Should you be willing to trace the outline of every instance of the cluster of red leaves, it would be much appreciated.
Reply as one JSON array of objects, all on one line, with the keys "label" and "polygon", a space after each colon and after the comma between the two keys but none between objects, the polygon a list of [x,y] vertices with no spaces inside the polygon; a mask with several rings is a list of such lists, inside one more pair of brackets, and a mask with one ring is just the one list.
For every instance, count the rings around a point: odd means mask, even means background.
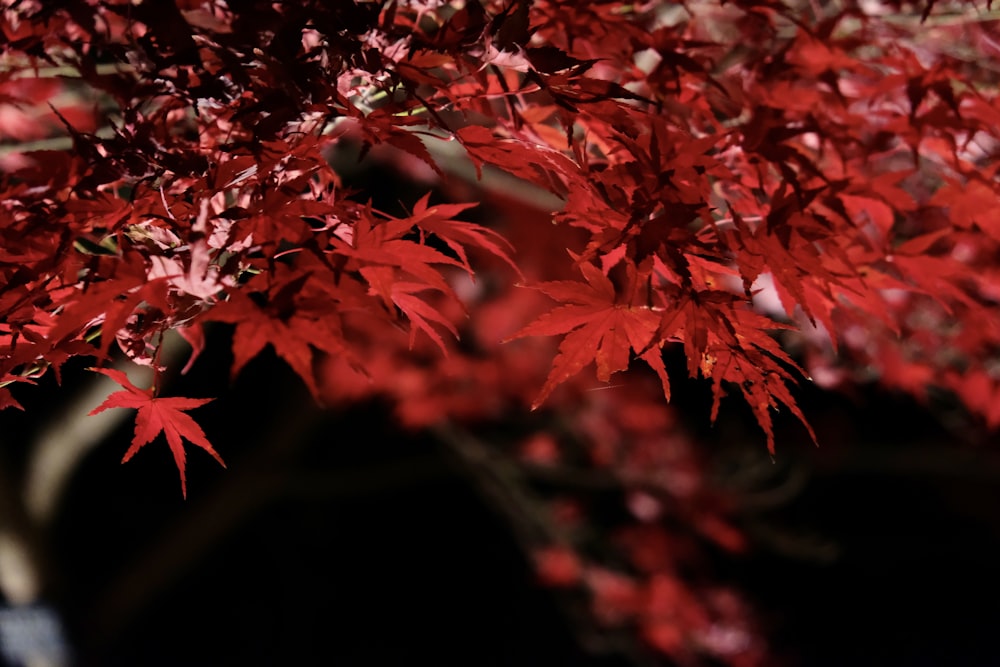
[{"label": "cluster of red leaves", "polygon": [[[967,3],[930,3],[918,9],[888,2],[577,2],[545,0],[228,3],[218,0],[134,3],[125,0],[20,2],[3,10],[0,44],[0,407],[18,406],[10,390],[82,354],[104,364],[116,348],[138,363],[157,366],[163,337],[174,330],[198,346],[207,322],[233,324],[233,375],[270,345],[321,402],[388,394],[408,424],[495,419],[526,405],[585,411],[601,403],[592,381],[632,384],[624,371],[640,358],[668,399],[671,385],[661,354],[668,345],[683,348],[690,374],[712,381],[716,411],[727,388],[743,394],[773,446],[772,411],[782,405],[805,422],[792,393],[797,376],[810,376],[825,386],[873,378],[920,396],[932,385],[950,391],[991,426],[1000,425],[1000,273],[997,262],[1000,245],[1000,50],[993,11]],[[471,206],[422,198],[392,216],[346,188],[329,160],[349,141],[386,155],[444,193],[477,193],[447,173],[456,144],[481,176],[499,169],[562,201],[555,215],[487,193],[502,211],[495,230],[467,221]],[[103,405],[139,409],[133,452],[164,430],[184,481],[183,437],[215,454],[185,410],[200,403],[136,388],[112,371],[103,371],[126,387]],[[617,418],[602,446],[636,440]],[[646,591],[669,589],[672,574],[660,567]],[[670,629],[646,629],[654,645],[674,646]],[[685,638],[710,626],[680,620],[671,626]],[[593,461],[620,468],[627,456],[608,454]]]}]

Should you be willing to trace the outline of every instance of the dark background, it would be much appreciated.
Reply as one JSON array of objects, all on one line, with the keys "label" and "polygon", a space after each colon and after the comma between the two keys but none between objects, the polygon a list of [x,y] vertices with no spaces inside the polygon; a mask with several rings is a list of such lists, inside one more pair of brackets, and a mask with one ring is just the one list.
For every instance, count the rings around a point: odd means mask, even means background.
[{"label": "dark background", "polygon": [[[131,418],[87,458],[75,474],[53,525],[39,538],[48,584],[47,599],[61,614],[80,665],[397,665],[416,661],[439,665],[632,665],[642,653],[588,653],[555,595],[539,587],[505,520],[485,501],[476,484],[433,438],[395,431],[386,407],[373,402],[342,412],[319,412],[292,373],[269,353],[251,363],[232,386],[227,381],[228,358],[220,354],[204,356],[191,375],[172,380],[174,395],[220,396],[195,414],[230,468],[224,471],[198,449],[189,450],[188,500],[181,499],[173,460],[161,442],[145,449],[124,467],[118,463],[132,436]],[[1000,468],[995,442],[951,412],[872,391],[849,397],[819,392],[803,395],[804,410],[821,438],[815,449],[791,422],[779,422],[778,455],[769,462],[759,431],[735,400],[724,404],[720,423],[713,428],[693,417],[690,425],[709,450],[720,485],[763,458],[778,480],[793,475],[804,481],[786,499],[761,506],[750,492],[740,521],[755,546],[745,557],[708,553],[721,580],[741,588],[755,605],[779,665],[996,665],[1000,660],[997,644]],[[15,480],[30,438],[92,374],[70,366],[61,391],[48,380],[19,396],[28,411],[2,413],[7,476]],[[704,392],[697,386],[678,394],[680,414],[705,416]],[[228,349],[216,339],[209,349]]]}]

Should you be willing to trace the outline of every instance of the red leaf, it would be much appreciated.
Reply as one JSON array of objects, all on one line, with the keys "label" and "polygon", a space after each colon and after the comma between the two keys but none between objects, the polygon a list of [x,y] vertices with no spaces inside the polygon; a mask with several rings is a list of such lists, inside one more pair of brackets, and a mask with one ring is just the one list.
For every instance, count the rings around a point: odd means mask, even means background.
[{"label": "red leaf", "polygon": [[407,315],[412,324],[410,332],[410,347],[413,347],[415,336],[417,329],[424,331],[437,345],[447,357],[448,351],[443,339],[429,322],[435,322],[448,330],[451,334],[457,338],[459,334],[454,325],[449,321],[437,310],[414,294],[428,289],[420,284],[405,282],[396,282],[391,285],[392,302]]},{"label": "red leaf", "polygon": [[494,165],[515,176],[536,184],[560,196],[566,193],[569,189],[566,184],[571,181],[573,185],[581,184],[571,179],[578,176],[579,167],[561,152],[539,146],[530,147],[521,142],[498,139],[488,128],[477,126],[468,126],[457,131],[456,136],[461,141],[481,177],[482,164]]},{"label": "red leaf", "polygon": [[559,281],[540,284],[537,288],[553,298],[568,304],[559,307],[535,321],[511,338],[533,335],[552,335],[565,334],[547,381],[533,404],[533,409],[538,407],[554,388],[576,374],[592,361],[596,363],[598,379],[606,383],[612,374],[628,368],[631,351],[636,353],[656,371],[662,382],[665,395],[669,400],[669,384],[659,348],[650,344],[660,322],[660,315],[649,307],[616,302],[616,292],[611,280],[596,267],[587,262],[579,266],[587,282]]},{"label": "red leaf", "polygon": [[225,468],[225,463],[209,442],[201,428],[185,411],[199,407],[213,400],[174,397],[170,398],[160,398],[153,395],[152,389],[145,390],[134,386],[123,372],[111,369],[92,368],[96,371],[107,376],[125,388],[108,396],[102,404],[88,414],[93,415],[114,407],[130,408],[138,410],[132,443],[122,459],[122,463],[129,461],[141,447],[151,442],[162,432],[166,438],[179,471],[183,495],[186,499],[186,478],[185,471],[186,457],[182,438],[210,453]]},{"label": "red leaf", "polygon": [[502,260],[520,276],[520,270],[508,254],[511,247],[508,241],[495,231],[476,224],[452,219],[456,215],[465,210],[474,207],[474,204],[445,204],[428,207],[430,192],[418,201],[414,207],[413,216],[410,221],[422,229],[435,234],[459,257],[463,267],[470,275],[474,272],[467,258],[465,246],[476,246],[485,250]]},{"label": "red leaf", "polygon": [[235,378],[242,368],[268,345],[299,375],[314,397],[319,398],[319,391],[313,371],[313,348],[336,354],[346,352],[339,330],[339,323],[332,310],[332,305],[326,310],[313,312],[289,295],[298,294],[306,276],[301,275],[271,292],[267,306],[259,306],[243,292],[234,291],[228,301],[217,305],[203,317],[203,321],[220,321],[236,325],[232,346],[234,357],[230,375]]},{"label": "red leaf", "polygon": [[559,588],[571,587],[579,583],[583,576],[583,565],[575,552],[565,546],[559,545],[537,550],[534,554],[535,567],[538,578],[543,585]]},{"label": "red leaf", "polygon": [[15,408],[21,410],[24,408],[14,398],[9,389],[5,387],[0,387],[0,411],[9,408]]}]

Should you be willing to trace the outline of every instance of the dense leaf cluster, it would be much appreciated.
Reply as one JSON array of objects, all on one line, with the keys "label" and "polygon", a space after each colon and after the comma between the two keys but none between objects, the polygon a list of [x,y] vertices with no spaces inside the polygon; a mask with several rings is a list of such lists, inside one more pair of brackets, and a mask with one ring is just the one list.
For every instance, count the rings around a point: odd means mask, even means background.
[{"label": "dense leaf cluster", "polygon": [[[559,406],[605,423],[607,437],[587,433],[592,460],[671,475],[677,460],[656,459],[661,437],[627,421],[629,409],[661,414],[642,374],[620,377],[638,359],[654,371],[662,395],[671,396],[664,350],[682,347],[689,375],[711,380],[717,407],[727,389],[742,394],[773,445],[772,411],[782,405],[802,420],[792,385],[805,376],[826,387],[872,378],[922,397],[930,386],[949,391],[992,426],[1000,425],[1000,268],[1000,47],[992,8],[943,1],[918,8],[894,2],[573,2],[562,0],[279,2],[68,0],[6,3],[0,44],[0,407],[17,406],[11,390],[83,354],[103,366],[116,350],[160,372],[164,336],[177,331],[199,351],[208,322],[233,324],[233,375],[270,345],[322,403],[387,394],[408,424],[497,418],[522,406]],[[393,214],[346,187],[334,161],[347,145],[406,174],[429,192]],[[116,405],[139,408],[135,449],[165,430],[184,479],[182,436],[215,453],[185,413],[196,401],[160,396],[125,383]],[[643,620],[650,642],[678,655],[696,630],[710,653],[736,653],[708,640],[709,616],[669,619],[636,598],[621,613]],[[622,392],[589,392],[596,380],[628,383]],[[458,201],[474,197],[490,204],[491,218]],[[657,493],[676,497],[665,477]]]}]

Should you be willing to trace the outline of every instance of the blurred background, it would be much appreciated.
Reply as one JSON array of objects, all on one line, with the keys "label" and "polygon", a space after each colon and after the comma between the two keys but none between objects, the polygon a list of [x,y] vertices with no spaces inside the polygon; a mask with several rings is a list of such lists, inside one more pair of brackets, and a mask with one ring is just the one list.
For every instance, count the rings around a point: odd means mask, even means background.
[{"label": "blurred background", "polygon": [[[118,463],[132,436],[131,412],[126,411],[75,460],[44,502],[27,495],[45,438],[87,439],[84,417],[115,385],[70,363],[59,391],[49,377],[18,396],[27,410],[2,413],[3,558],[0,575],[8,607],[1,618],[6,664],[153,665],[393,665],[417,659],[439,665],[671,665],[625,634],[605,642],[590,642],[591,625],[573,612],[573,593],[542,586],[511,522],[474,470],[434,434],[397,431],[387,406],[373,401],[338,411],[320,411],[288,369],[269,353],[252,362],[233,385],[228,384],[225,327],[211,331],[209,350],[190,374],[171,379],[172,395],[220,397],[195,414],[229,468],[224,470],[197,449],[189,455],[188,499],[183,501],[167,447],[149,446],[124,467]],[[790,423],[779,422],[778,456],[769,458],[751,417],[734,404],[709,428],[704,386],[679,386],[674,404],[706,453],[710,480],[735,498],[736,525],[749,539],[739,555],[706,547],[701,556],[718,580],[744,593],[769,648],[768,665],[997,665],[1000,533],[1000,457],[991,439],[948,415],[891,395],[872,392],[849,396],[807,391],[802,403],[822,442],[817,449]],[[11,617],[12,596],[34,596],[29,616]],[[52,618],[61,623],[64,644],[52,630]]]}]

